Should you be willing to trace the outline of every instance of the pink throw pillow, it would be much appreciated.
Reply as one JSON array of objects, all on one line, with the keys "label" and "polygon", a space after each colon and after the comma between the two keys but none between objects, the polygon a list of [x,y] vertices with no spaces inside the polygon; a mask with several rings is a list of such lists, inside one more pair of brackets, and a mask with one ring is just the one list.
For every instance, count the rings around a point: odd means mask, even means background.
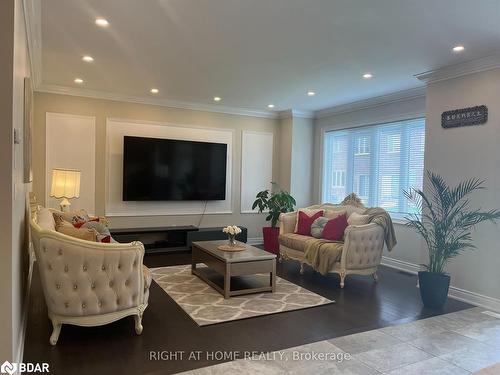
[{"label": "pink throw pillow", "polygon": [[305,213],[299,210],[298,215],[298,220],[297,229],[295,233],[298,234],[302,235],[311,236],[311,226],[314,221],[318,218],[323,216],[323,211],[320,211],[315,214],[311,216],[309,216]]},{"label": "pink throw pillow", "polygon": [[334,241],[339,241],[343,238],[344,232],[348,225],[346,214],[344,214],[328,221],[325,225],[322,234],[323,239]]}]

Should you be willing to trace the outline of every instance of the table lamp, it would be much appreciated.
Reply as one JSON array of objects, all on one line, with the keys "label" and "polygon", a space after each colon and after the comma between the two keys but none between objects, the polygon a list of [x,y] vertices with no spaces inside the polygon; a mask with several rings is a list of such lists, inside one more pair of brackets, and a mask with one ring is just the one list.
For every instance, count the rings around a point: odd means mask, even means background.
[{"label": "table lamp", "polygon": [[59,198],[63,198],[60,204],[61,211],[65,212],[69,210],[69,206],[72,204],[67,200],[73,198],[78,198],[80,193],[80,183],[81,171],[69,169],[53,169],[52,174],[51,197]]}]

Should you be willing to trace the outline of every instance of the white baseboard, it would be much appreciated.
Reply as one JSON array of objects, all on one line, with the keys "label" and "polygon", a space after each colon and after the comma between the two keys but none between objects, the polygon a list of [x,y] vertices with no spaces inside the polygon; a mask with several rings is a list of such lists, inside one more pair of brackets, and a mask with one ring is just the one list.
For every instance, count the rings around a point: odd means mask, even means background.
[{"label": "white baseboard", "polygon": [[[475,292],[469,291],[452,286],[450,288],[448,296],[451,298],[495,311],[500,312],[500,299],[498,299],[480,294]],[[415,275],[421,268],[419,265],[384,256],[383,255],[381,263],[382,265],[407,272]]]},{"label": "white baseboard", "polygon": [[461,289],[456,287],[450,286],[450,290],[448,296],[451,298],[485,308],[493,311],[500,312],[500,299],[494,298],[477,293]]},{"label": "white baseboard", "polygon": [[250,238],[247,238],[247,244],[252,245],[259,245],[263,244],[263,238],[261,237],[254,237]]},{"label": "white baseboard", "polygon": [[403,261],[397,259],[384,256],[382,256],[381,264],[385,266],[403,271],[413,274],[417,274],[418,272],[421,268],[420,266],[409,262]]}]

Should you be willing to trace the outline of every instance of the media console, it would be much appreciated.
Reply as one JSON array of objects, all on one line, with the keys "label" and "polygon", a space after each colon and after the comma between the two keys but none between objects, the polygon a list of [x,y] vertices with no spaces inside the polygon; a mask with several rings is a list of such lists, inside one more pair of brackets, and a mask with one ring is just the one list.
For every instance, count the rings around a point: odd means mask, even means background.
[{"label": "media console", "polygon": [[[194,226],[168,226],[166,227],[125,228],[110,230],[113,238],[118,242],[125,243],[135,241],[139,241],[143,243],[145,247],[146,253],[170,252],[187,251],[191,250],[191,244],[195,241],[220,240],[227,238],[226,234],[222,232],[222,227],[198,228]],[[247,243],[247,229],[241,226],[242,232],[236,236],[236,240]]]}]

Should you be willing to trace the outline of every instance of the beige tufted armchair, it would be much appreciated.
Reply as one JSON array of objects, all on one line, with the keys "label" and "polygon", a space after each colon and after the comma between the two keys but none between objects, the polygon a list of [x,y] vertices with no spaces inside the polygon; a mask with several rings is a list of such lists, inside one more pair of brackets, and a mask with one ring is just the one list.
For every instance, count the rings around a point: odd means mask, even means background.
[{"label": "beige tufted armchair", "polygon": [[142,334],[142,315],[147,306],[151,279],[148,268],[143,267],[144,246],[139,242],[125,244],[92,242],[78,239],[60,233],[55,230],[52,212],[42,207],[31,219],[32,238],[42,285],[48,310],[48,314],[53,326],[53,331],[50,337],[50,344],[56,345],[62,324],[70,324],[82,326],[94,326],[103,325],[131,315],[135,316],[135,329],[137,334]]},{"label": "beige tufted armchair", "polygon": [[[375,281],[378,282],[377,269],[381,261],[384,245],[384,231],[382,227],[374,223],[360,225],[349,225],[344,232],[344,242],[341,255],[339,261],[335,262],[330,272],[339,274],[340,278],[340,287],[344,288],[346,276],[350,274],[367,275],[372,275]],[[304,273],[304,265],[310,265],[305,256],[303,244],[307,242],[310,237],[294,234],[297,212],[293,212],[280,215],[280,259],[291,259],[301,262],[301,267],[300,272]],[[339,209],[338,207],[330,204],[324,204],[307,207],[309,209]],[[341,210],[346,210],[347,216],[355,212],[361,213],[364,210],[351,206],[343,206]]]}]

